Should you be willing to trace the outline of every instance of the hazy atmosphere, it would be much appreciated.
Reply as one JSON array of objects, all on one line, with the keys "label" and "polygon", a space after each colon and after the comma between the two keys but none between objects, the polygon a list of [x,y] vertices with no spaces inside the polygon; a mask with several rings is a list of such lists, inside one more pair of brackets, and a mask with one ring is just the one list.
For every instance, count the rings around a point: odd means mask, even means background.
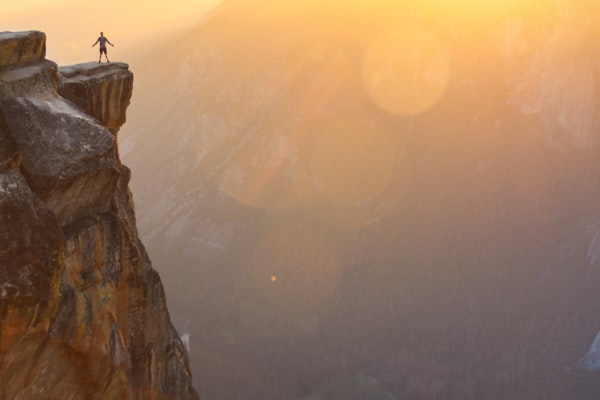
[{"label": "hazy atmosphere", "polygon": [[592,0],[487,1],[483,0],[327,1],[226,0],[222,1],[93,1],[13,1],[0,15],[1,30],[42,30],[48,37],[47,57],[61,65],[97,60],[98,50],[91,47],[101,30],[116,46],[107,48],[111,60],[127,62],[136,78],[126,123],[118,134],[121,159],[132,171],[131,185],[140,235],[164,283],[170,316],[189,352],[194,384],[206,400],[277,399],[305,400],[484,399],[596,400],[600,395],[600,227],[600,7]]},{"label": "hazy atmosphere", "polygon": [[217,0],[169,0],[167,7],[163,1],[151,0],[133,0],[124,2],[115,0],[99,1],[53,0],[7,0],[3,2],[0,23],[2,30],[16,31],[33,29],[45,32],[47,36],[47,58],[63,65],[96,60],[97,50],[91,47],[101,31],[117,46],[110,49],[115,61],[127,61],[141,54],[155,50],[157,46],[172,38],[173,34],[197,24],[202,14],[220,2]]}]

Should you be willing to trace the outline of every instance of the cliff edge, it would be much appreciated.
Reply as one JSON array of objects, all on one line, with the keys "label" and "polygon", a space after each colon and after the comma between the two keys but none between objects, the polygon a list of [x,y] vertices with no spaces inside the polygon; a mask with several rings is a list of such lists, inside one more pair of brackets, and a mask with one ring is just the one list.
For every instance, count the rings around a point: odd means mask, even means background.
[{"label": "cliff edge", "polygon": [[0,32],[0,399],[199,399],[192,386],[186,351],[170,320],[161,283],[138,236],[132,198],[128,185],[130,172],[119,160],[116,134],[123,123],[133,88],[133,76],[125,63],[84,64],[61,68],[45,58],[45,35],[40,32]]}]

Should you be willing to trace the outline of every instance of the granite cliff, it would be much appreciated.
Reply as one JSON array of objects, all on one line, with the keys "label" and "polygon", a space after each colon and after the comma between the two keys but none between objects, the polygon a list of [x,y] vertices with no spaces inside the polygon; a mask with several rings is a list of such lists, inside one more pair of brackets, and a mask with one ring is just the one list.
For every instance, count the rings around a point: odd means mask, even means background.
[{"label": "granite cliff", "polygon": [[198,399],[192,385],[186,350],[170,321],[162,285],[138,236],[132,197],[128,187],[130,171],[120,162],[116,134],[125,120],[125,112],[132,94],[133,76],[125,63],[75,65],[62,68],[45,59],[45,34],[34,32],[0,33],[0,399]]}]

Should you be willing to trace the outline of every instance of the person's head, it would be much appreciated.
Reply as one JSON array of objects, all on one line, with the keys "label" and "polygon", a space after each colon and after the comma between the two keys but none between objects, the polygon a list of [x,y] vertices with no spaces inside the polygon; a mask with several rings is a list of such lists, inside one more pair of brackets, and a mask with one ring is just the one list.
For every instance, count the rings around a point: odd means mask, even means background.
[{"label": "person's head", "polygon": [[100,36],[103,36],[103,32],[100,32]]}]

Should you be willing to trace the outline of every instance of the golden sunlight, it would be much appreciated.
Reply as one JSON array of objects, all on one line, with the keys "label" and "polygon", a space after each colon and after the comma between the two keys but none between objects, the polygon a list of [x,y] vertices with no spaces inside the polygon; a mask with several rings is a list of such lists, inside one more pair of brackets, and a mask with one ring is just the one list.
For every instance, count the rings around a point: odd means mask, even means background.
[{"label": "golden sunlight", "polygon": [[484,18],[484,19],[504,17],[511,14],[524,12],[533,8],[537,8],[548,7],[550,2],[546,0],[427,0],[424,2],[430,10],[438,13],[442,13],[447,16],[471,18]]},{"label": "golden sunlight", "polygon": [[367,50],[363,62],[363,77],[366,90],[373,101],[384,110],[390,113],[402,115],[416,114],[424,111],[435,105],[444,93],[449,79],[450,69],[449,56],[441,42],[431,33],[416,25],[412,24],[405,26],[399,26],[385,32],[374,39]]}]

